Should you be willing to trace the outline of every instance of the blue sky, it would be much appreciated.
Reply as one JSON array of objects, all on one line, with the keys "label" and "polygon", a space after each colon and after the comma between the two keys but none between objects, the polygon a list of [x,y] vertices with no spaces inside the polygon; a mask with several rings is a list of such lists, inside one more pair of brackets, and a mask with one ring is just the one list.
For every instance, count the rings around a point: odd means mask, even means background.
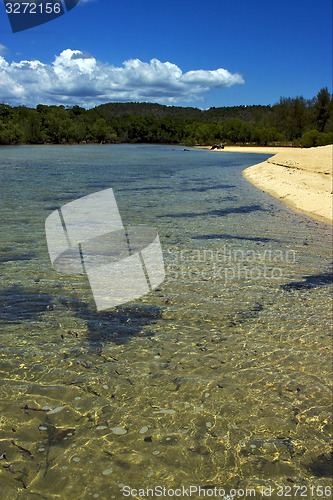
[{"label": "blue sky", "polygon": [[0,65],[0,101],[14,105],[21,104],[34,107],[37,103],[92,106],[111,101],[144,101],[187,106],[195,106],[205,109],[210,107],[258,104],[273,104],[279,101],[280,96],[312,98],[325,85],[332,93],[332,0],[256,0],[252,1],[196,0],[80,0],[79,4],[63,16],[41,26],[13,34],[3,4],[0,5],[0,52],[3,58]]}]

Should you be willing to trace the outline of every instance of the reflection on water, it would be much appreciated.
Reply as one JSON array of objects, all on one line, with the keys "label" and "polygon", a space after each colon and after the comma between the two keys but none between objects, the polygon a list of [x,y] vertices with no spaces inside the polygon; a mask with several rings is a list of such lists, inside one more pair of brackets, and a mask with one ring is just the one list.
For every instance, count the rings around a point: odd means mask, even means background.
[{"label": "reflection on water", "polygon": [[[1,413],[0,418],[1,498],[121,499],[121,487],[142,488],[191,486],[231,489],[256,488],[258,498],[262,487],[272,487],[272,498],[278,498],[276,486],[328,487],[332,467],[331,376],[331,248],[329,227],[292,212],[242,179],[241,169],[263,160],[262,155],[200,152],[183,153],[181,147],[123,146],[5,147],[1,149],[2,238],[1,249]],[[125,225],[143,224],[157,229],[163,247],[167,276],[159,288],[138,300],[109,311],[97,313],[86,277],[56,274],[49,262],[43,226],[48,213],[70,200],[112,186]],[[327,489],[320,498],[329,498]]]},{"label": "reflection on water", "polygon": [[276,241],[280,241],[278,240],[273,238],[257,237],[253,237],[247,236],[247,237],[228,234],[210,234],[208,235],[203,235],[195,236],[191,239],[200,239],[207,240],[212,239],[233,240],[244,240],[260,242]]},{"label": "reflection on water", "polygon": [[181,218],[190,217],[188,218],[196,217],[215,216],[222,217],[230,214],[243,213],[248,213],[256,211],[265,211],[265,209],[258,205],[249,205],[251,206],[230,207],[226,209],[221,209],[211,210],[206,212],[194,213],[179,213],[160,215],[159,217]]}]

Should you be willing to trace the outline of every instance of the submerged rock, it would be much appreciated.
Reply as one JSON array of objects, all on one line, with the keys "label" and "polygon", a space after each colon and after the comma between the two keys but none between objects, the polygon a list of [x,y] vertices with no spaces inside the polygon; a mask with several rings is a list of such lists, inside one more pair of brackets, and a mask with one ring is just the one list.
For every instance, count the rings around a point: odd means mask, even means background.
[{"label": "submerged rock", "polygon": [[123,435],[127,433],[127,430],[120,426],[115,427],[111,428],[112,432],[117,435]]}]

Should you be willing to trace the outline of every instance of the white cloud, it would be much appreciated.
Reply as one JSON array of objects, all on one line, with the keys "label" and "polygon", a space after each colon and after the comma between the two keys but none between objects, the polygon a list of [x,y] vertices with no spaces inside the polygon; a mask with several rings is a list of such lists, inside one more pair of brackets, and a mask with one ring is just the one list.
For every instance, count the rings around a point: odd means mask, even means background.
[{"label": "white cloud", "polygon": [[9,63],[0,55],[0,93],[2,102],[7,102],[13,105],[23,104],[29,106],[34,106],[39,103],[72,105],[77,104],[88,107],[111,101],[152,101],[167,104],[174,104],[180,102],[191,102],[201,100],[202,94],[213,88],[224,88],[244,83],[242,76],[237,73],[233,74],[222,68],[210,71],[202,70],[193,70],[185,73],[176,65],[169,62],[162,62],[157,59],[153,59],[148,63],[135,59],[126,60],[121,67],[117,67],[97,61],[94,57],[79,50],[66,49],[55,57],[53,64],[48,65],[36,60]]},{"label": "white cloud", "polygon": [[8,48],[4,45],[0,43],[0,55],[2,55],[6,53],[7,49]]}]

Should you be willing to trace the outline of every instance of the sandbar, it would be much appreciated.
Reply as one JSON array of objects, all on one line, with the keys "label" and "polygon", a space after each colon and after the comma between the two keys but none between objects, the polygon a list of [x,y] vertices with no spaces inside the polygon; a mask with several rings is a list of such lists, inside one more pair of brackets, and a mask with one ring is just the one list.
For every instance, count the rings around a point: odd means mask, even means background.
[{"label": "sandbar", "polygon": [[216,149],[211,152],[245,152],[273,154],[270,158],[263,162],[252,166],[243,171],[243,176],[254,185],[263,191],[278,199],[297,212],[303,213],[328,224],[332,224],[333,214],[333,195],[332,173],[333,145],[309,148],[275,147],[249,147],[227,146],[223,149]]}]

